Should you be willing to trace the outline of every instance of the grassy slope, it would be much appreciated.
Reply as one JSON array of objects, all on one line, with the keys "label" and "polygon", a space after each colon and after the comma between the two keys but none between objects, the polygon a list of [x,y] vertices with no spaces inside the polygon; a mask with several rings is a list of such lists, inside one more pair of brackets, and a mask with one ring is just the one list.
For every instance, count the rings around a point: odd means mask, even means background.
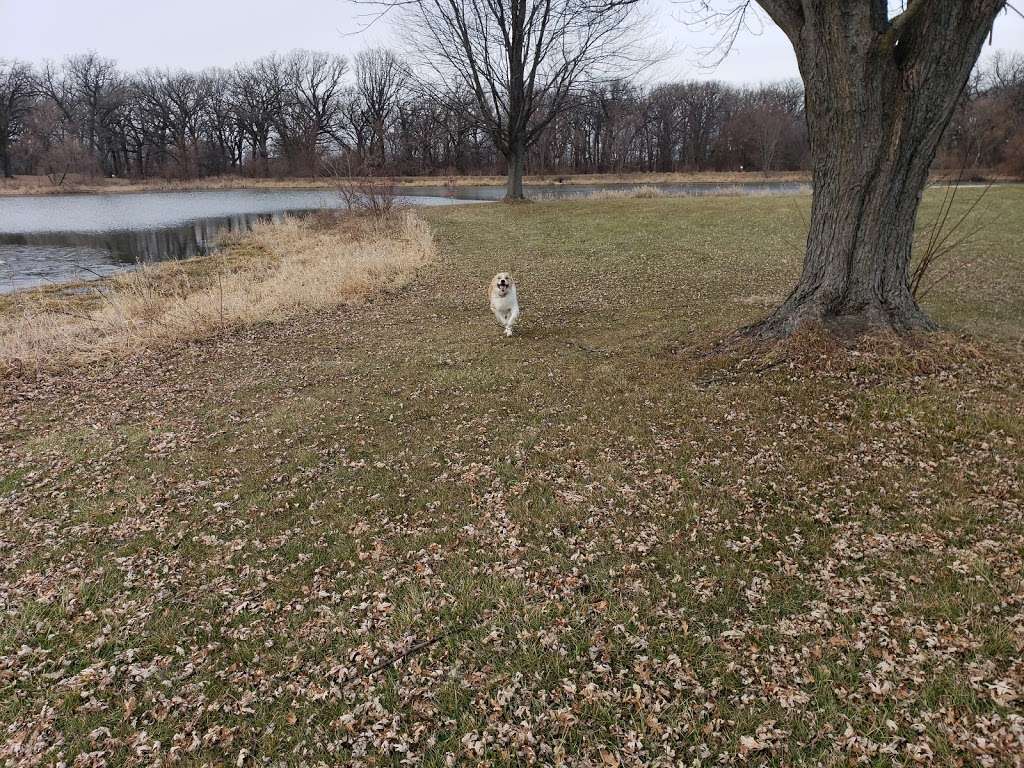
[{"label": "grassy slope", "polygon": [[[881,341],[829,352],[810,340],[768,360],[706,362],[685,351],[757,316],[795,277],[805,199],[667,199],[470,207],[428,211],[448,257],[410,292],[374,304],[257,328],[164,356],[5,386],[0,403],[0,725],[0,761],[47,749],[45,762],[92,749],[119,763],[173,755],[188,763],[274,757],[286,762],[444,763],[446,753],[465,763],[666,764],[702,757],[811,765],[866,756],[880,763],[926,757],[945,765],[986,751],[999,764],[1011,764],[1022,736],[1024,605],[1021,494],[1024,193],[997,189],[984,206],[994,224],[975,245],[959,286],[938,292],[929,304],[940,320],[995,339],[980,349],[947,339],[928,344],[906,363]],[[484,308],[486,279],[503,266],[517,272],[524,306],[521,334],[506,342]],[[414,654],[380,671],[369,671],[412,647]]]}]

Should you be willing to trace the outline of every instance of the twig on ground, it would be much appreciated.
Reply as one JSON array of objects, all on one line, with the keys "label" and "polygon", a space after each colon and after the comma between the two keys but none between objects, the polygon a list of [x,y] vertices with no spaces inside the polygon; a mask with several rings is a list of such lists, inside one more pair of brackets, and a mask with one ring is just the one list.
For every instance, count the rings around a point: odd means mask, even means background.
[{"label": "twig on ground", "polygon": [[408,657],[433,645],[450,636],[464,632],[470,628],[468,624],[464,624],[441,633],[411,646],[403,652],[387,659],[368,669],[351,677],[348,682],[371,676],[398,663]]},{"label": "twig on ground", "polygon": [[612,354],[611,351],[594,347],[579,342],[565,341],[566,346],[573,347],[592,354],[608,355]]},{"label": "twig on ground", "polygon": [[[741,374],[745,372],[740,369],[736,367],[726,370],[722,375],[712,375],[704,378],[698,379],[697,384],[701,387],[707,387],[715,385],[731,380],[735,380]],[[784,357],[777,360],[754,369],[748,373],[756,375],[761,374],[790,362],[790,358]]]}]

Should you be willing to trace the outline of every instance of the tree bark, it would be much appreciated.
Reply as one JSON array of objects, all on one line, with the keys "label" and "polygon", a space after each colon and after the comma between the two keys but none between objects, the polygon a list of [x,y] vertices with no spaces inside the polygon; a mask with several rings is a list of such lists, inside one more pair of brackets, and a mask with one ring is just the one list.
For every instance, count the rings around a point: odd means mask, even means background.
[{"label": "tree bark", "polygon": [[12,168],[9,147],[6,141],[0,144],[0,166],[2,166],[2,174],[3,178],[8,179],[13,178]]},{"label": "tree bark", "polygon": [[780,22],[794,44],[804,83],[814,182],[811,220],[801,278],[786,300],[768,319],[749,329],[755,336],[786,336],[809,322],[844,332],[883,328],[905,331],[935,327],[910,293],[908,274],[917,212],[932,161],[996,13],[1004,4],[998,0],[911,0],[902,15],[890,20],[885,15],[886,2],[800,2],[796,0],[766,0],[761,4]]},{"label": "tree bark", "polygon": [[509,153],[507,159],[507,179],[505,200],[513,202],[525,200],[523,185],[523,181],[525,157],[525,150],[518,148],[513,148]]}]

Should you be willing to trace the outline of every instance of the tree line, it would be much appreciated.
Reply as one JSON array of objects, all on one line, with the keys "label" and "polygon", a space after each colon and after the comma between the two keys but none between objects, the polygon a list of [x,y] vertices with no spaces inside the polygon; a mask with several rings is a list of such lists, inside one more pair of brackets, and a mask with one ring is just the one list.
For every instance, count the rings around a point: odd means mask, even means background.
[{"label": "tree line", "polygon": [[[392,49],[374,48],[347,57],[323,52],[302,51],[270,56],[226,70],[123,72],[114,61],[90,52],[40,66],[0,59],[0,163],[4,176],[49,174],[57,183],[68,175],[184,179],[230,174],[258,176],[315,176],[333,173],[408,175],[492,174],[505,172],[507,162],[473,93],[454,85],[444,90],[416,75],[416,69]],[[743,88],[713,80],[690,80],[649,86],[630,79],[591,82],[563,96],[559,110],[547,113],[524,157],[527,172],[544,174],[643,171],[792,171],[810,168],[803,88],[798,80]],[[950,168],[984,168],[1024,175],[1024,56],[997,52],[976,68],[940,147],[938,164]]]}]

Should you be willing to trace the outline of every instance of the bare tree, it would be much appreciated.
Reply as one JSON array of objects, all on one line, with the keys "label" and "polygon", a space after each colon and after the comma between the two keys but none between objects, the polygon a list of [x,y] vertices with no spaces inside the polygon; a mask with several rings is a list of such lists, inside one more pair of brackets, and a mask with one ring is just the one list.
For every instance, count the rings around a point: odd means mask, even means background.
[{"label": "bare tree", "polygon": [[159,142],[159,147],[174,164],[174,175],[183,178],[189,178],[199,173],[200,135],[210,95],[209,80],[185,71],[146,71],[138,78],[135,89],[149,126],[160,133],[163,140]]},{"label": "bare tree", "polygon": [[348,70],[348,61],[343,57],[323,52],[300,50],[293,52],[286,57],[283,65],[286,95],[278,121],[278,131],[285,153],[296,167],[312,175],[318,175],[321,153],[329,142],[341,143],[340,124],[345,76]]},{"label": "bare tree", "polygon": [[1024,100],[1024,54],[1017,52],[997,51],[988,61],[986,66],[978,73],[981,81],[981,87],[988,91],[995,91],[999,92],[1014,91],[1018,99]]},{"label": "bare tree", "polygon": [[0,59],[0,167],[4,178],[12,178],[11,148],[21,133],[36,96],[36,86],[34,74],[30,65],[22,62]]},{"label": "bare tree", "polygon": [[368,0],[376,5],[401,10],[403,24],[416,44],[420,60],[430,68],[442,83],[460,82],[468,88],[477,101],[478,117],[508,164],[507,200],[524,198],[522,183],[526,153],[548,125],[571,103],[571,97],[613,68],[619,77],[626,73],[624,65],[637,53],[640,22],[635,0],[608,0],[597,3],[587,0]]},{"label": "bare tree", "polygon": [[[92,53],[43,68],[34,96],[8,114],[6,171],[53,175],[56,184],[70,175],[94,175],[102,170],[139,177],[218,175],[246,167],[254,173],[318,174],[322,172],[414,174],[496,173],[507,166],[475,93],[460,76],[423,83],[430,70],[411,73],[394,53],[364,54],[361,78],[346,81],[345,59],[324,53],[300,51],[225,70],[126,73]],[[802,83],[781,83],[741,89],[723,83],[680,81],[647,88],[634,79],[616,79],[608,66],[604,72],[589,71],[555,111],[549,90],[536,90],[536,107],[527,126],[537,134],[525,161],[535,173],[670,170],[804,170],[810,166]],[[937,166],[970,170],[971,177],[991,170],[1024,175],[1024,71],[1019,57],[995,54],[975,68],[942,141]]]},{"label": "bare tree", "polygon": [[[930,166],[994,20],[1006,0],[911,0],[891,6],[887,0],[757,0],[758,4],[785,33],[793,45],[804,83],[814,182],[811,220],[802,276],[786,300],[768,319],[751,330],[758,335],[785,336],[809,321],[850,329],[882,327],[904,330],[934,328],[934,324],[920,308],[909,287],[908,273],[917,211]],[[734,39],[754,1],[746,0],[718,10],[719,19],[730,25],[726,40]]]},{"label": "bare tree", "polygon": [[[802,143],[804,118],[802,102],[804,97],[799,82],[787,82],[776,85],[767,85],[742,91],[725,129],[729,138],[743,150],[744,162],[750,162],[766,175],[776,168],[780,154],[795,143]],[[797,142],[792,141],[795,134],[802,134]]]},{"label": "bare tree", "polygon": [[57,105],[64,117],[66,131],[73,132],[72,136],[60,136],[61,142],[72,138],[94,154],[104,173],[118,173],[121,169],[113,129],[128,97],[127,82],[115,61],[90,53],[68,57],[60,68],[48,63],[45,67],[39,82],[40,91]]},{"label": "bare tree", "polygon": [[204,132],[206,144],[206,169],[212,174],[221,174],[237,168],[242,164],[245,137],[237,119],[232,98],[232,72],[220,69],[211,69],[202,73],[209,93],[204,116]]},{"label": "bare tree", "polygon": [[683,84],[679,91],[683,109],[682,122],[682,132],[686,143],[685,150],[686,166],[693,170],[703,170],[710,159],[713,141],[721,128],[724,112],[724,103],[729,91],[719,83],[710,81]]},{"label": "bare tree", "polygon": [[271,55],[237,68],[233,81],[232,98],[236,118],[243,133],[250,144],[252,155],[264,175],[269,175],[270,143],[275,123],[282,111],[285,89],[284,64],[278,56]]},{"label": "bare tree", "polygon": [[377,164],[382,167],[386,163],[385,144],[387,131],[397,114],[397,109],[400,99],[411,82],[411,73],[409,67],[394,51],[384,48],[372,48],[357,53],[355,57],[356,88],[362,100],[367,120],[373,132],[373,152]]}]

